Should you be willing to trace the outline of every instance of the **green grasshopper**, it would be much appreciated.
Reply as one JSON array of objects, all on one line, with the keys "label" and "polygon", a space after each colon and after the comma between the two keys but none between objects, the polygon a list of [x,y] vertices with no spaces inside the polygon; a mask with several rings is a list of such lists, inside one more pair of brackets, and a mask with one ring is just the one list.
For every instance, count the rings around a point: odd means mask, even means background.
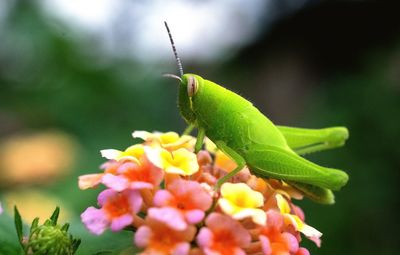
[{"label": "green grasshopper", "polygon": [[331,190],[338,190],[348,182],[348,175],[340,170],[320,166],[305,159],[300,155],[342,146],[348,137],[348,130],[344,127],[333,127],[321,129],[311,129],[295,128],[275,125],[250,102],[233,92],[213,82],[194,74],[184,74],[181,62],[178,56],[172,36],[166,21],[165,24],[181,77],[171,74],[164,75],[180,81],[178,99],[178,105],[182,116],[189,125],[185,133],[190,133],[193,128],[198,128],[198,133],[195,148],[196,154],[202,147],[206,135],[217,147],[234,161],[238,165],[235,169],[218,180],[217,188],[236,174],[247,165],[252,174],[262,178],[271,178],[280,179],[300,190],[308,197],[316,202],[328,204],[334,203],[334,196]]}]

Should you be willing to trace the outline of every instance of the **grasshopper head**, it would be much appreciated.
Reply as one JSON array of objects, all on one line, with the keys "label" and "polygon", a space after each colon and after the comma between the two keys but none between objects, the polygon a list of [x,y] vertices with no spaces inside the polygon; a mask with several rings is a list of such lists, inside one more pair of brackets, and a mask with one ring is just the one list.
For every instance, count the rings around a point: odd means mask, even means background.
[{"label": "grasshopper head", "polygon": [[182,80],[180,84],[179,91],[178,103],[180,110],[181,114],[187,122],[192,123],[196,122],[196,117],[193,108],[192,100],[197,94],[201,88],[203,83],[203,79],[199,76],[194,74],[184,74],[181,78]]}]

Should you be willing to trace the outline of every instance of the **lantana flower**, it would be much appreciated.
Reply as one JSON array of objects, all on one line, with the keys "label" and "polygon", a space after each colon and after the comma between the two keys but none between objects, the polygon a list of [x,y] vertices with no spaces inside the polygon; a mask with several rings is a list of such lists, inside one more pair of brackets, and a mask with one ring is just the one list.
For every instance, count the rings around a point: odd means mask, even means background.
[{"label": "lantana flower", "polygon": [[261,209],[257,209],[262,206],[263,206],[264,198],[262,194],[258,192],[253,190],[247,185],[243,183],[224,183],[221,187],[221,196],[222,196],[219,200],[219,205],[224,213],[231,215],[235,219],[243,219],[249,217],[251,217],[254,222],[260,225],[264,225],[266,220],[266,213]]},{"label": "lantana flower", "polygon": [[301,232],[307,237],[311,240],[316,243],[317,246],[320,246],[320,238],[323,234],[314,228],[304,223],[302,219],[297,215],[295,214],[291,214],[291,209],[288,202],[287,201],[282,195],[278,194],[276,196],[277,204],[279,208],[281,213],[284,217],[286,225],[287,224],[291,224],[296,230]]},{"label": "lantana flower", "polygon": [[199,166],[197,160],[196,154],[193,153],[183,148],[171,152],[162,148],[155,148],[145,147],[146,153],[149,159],[153,164],[162,169],[167,173],[176,174],[187,176],[193,174],[199,170]]},{"label": "lantana flower", "polygon": [[118,161],[127,160],[135,162],[139,164],[140,164],[140,158],[143,156],[144,152],[144,146],[139,144],[138,145],[134,145],[129,147],[124,151],[114,150],[116,149],[111,149],[101,150],[101,155],[106,158],[110,160],[114,160]]},{"label": "lantana flower", "polygon": [[81,176],[78,181],[81,189],[91,188],[102,184],[108,188],[99,194],[98,201],[100,208],[90,207],[81,215],[81,219],[90,232],[99,235],[109,228],[113,231],[128,230],[135,230],[134,242],[137,247],[142,248],[141,254],[166,254],[214,255],[220,254],[309,255],[308,250],[300,246],[301,232],[319,246],[321,234],[318,230],[304,223],[304,213],[300,208],[293,204],[292,199],[302,199],[303,193],[281,180],[258,178],[246,167],[218,189],[217,180],[237,167],[236,163],[220,150],[209,139],[205,137],[205,149],[194,154],[195,138],[171,132],[164,133],[140,131],[135,131],[132,137],[144,139],[142,143],[131,146],[124,150],[101,150],[102,154],[108,161],[101,166],[103,172]]},{"label": "lantana flower", "polygon": [[140,209],[142,205],[142,198],[137,190],[126,190],[122,192],[117,192],[111,189],[108,189],[101,192],[98,197],[98,204],[102,207],[98,209],[94,207],[90,207],[81,215],[81,219],[89,231],[97,235],[99,235],[105,231],[108,226],[113,231],[119,231],[133,223],[134,216]]},{"label": "lantana flower", "polygon": [[176,179],[175,181],[171,182],[165,190],[158,190],[154,197],[154,205],[158,207],[170,207],[175,209],[179,211],[188,223],[192,224],[196,224],[203,220],[205,213],[205,211],[209,209],[212,203],[212,199],[210,195],[198,182],[192,181],[188,181],[180,179]]},{"label": "lantana flower", "polygon": [[137,246],[145,250],[140,254],[146,255],[161,254],[159,255],[175,254],[184,255],[189,254],[190,248],[190,243],[193,239],[197,229],[193,226],[188,226],[181,222],[177,222],[180,218],[179,212],[170,208],[151,208],[146,218],[145,224],[138,229],[134,237],[134,241]]},{"label": "lantana flower", "polygon": [[269,210],[267,213],[267,224],[260,231],[259,239],[261,243],[263,254],[268,255],[282,254],[295,255],[305,255],[309,254],[307,249],[299,247],[299,241],[292,228],[286,228],[284,221],[284,216],[278,212],[274,210]]},{"label": "lantana flower", "polygon": [[159,168],[149,162],[146,158],[142,158],[140,164],[133,162],[124,162],[119,166],[115,174],[109,173],[105,174],[102,178],[102,182],[104,185],[117,191],[122,191],[129,188],[132,189],[152,189],[160,184],[162,180],[163,176],[163,171]]},{"label": "lantana flower", "polygon": [[167,133],[155,132],[151,133],[146,131],[134,131],[131,135],[135,138],[140,138],[148,144],[153,145],[158,145],[165,149],[172,151],[176,150],[181,148],[192,149],[196,141],[194,137],[188,135],[184,135],[180,136],[175,132],[165,132]]},{"label": "lantana flower", "polygon": [[80,189],[84,190],[89,188],[93,188],[97,186],[101,183],[103,176],[108,173],[112,174],[116,174],[119,166],[121,165],[121,162],[115,161],[116,160],[111,160],[101,165],[100,168],[104,170],[102,173],[90,174],[79,176],[78,183]]},{"label": "lantana flower", "polygon": [[211,213],[207,218],[205,222],[205,227],[201,228],[199,233],[197,237],[197,243],[204,253],[204,254],[209,255],[219,254],[222,255],[240,255],[245,254],[243,249],[250,245],[251,237],[248,231],[238,222],[232,219],[231,217],[217,213]]}]

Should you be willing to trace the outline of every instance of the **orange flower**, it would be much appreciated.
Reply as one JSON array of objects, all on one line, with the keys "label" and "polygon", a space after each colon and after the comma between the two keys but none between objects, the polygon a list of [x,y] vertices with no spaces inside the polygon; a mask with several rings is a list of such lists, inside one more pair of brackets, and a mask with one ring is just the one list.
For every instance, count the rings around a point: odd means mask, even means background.
[{"label": "orange flower", "polygon": [[[137,231],[134,238],[135,243],[138,247],[146,249],[140,254],[147,255],[153,255],[155,254],[160,255],[179,254],[184,255],[189,253],[190,249],[190,243],[193,239],[197,229],[193,226],[188,226],[184,224],[174,224],[174,219],[180,218],[180,214],[177,210],[170,208],[153,208],[150,209],[146,218],[145,225],[141,226]],[[169,217],[169,221],[164,219]],[[169,224],[166,222],[172,222]]]},{"label": "orange flower", "polygon": [[250,244],[251,238],[249,232],[238,222],[232,219],[231,217],[217,213],[211,213],[207,218],[205,222],[206,227],[201,228],[197,237],[197,242],[199,246],[206,255],[218,254],[223,255],[240,255],[245,254],[242,248],[246,248]]}]

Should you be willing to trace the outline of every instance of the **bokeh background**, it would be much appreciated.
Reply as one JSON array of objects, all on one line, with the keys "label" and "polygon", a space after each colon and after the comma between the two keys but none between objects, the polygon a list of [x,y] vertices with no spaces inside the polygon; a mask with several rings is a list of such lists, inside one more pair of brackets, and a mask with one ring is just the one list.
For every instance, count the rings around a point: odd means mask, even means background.
[{"label": "bokeh background", "polygon": [[95,173],[103,161],[98,150],[108,148],[123,149],[134,142],[130,135],[133,130],[182,131],[185,126],[177,111],[175,82],[161,77],[163,72],[178,73],[163,22],[168,21],[186,72],[196,73],[230,89],[249,99],[276,124],[315,128],[339,125],[348,126],[351,137],[344,148],[308,156],[312,160],[320,164],[346,170],[350,176],[349,184],[336,195],[336,205],[325,206],[306,201],[298,202],[307,214],[308,223],[324,233],[322,247],[318,249],[305,239],[305,244],[313,254],[397,254],[399,249],[398,228],[400,153],[400,31],[399,5],[390,1],[254,0],[153,1],[93,0],[78,1],[57,0],[39,1],[7,0],[0,2],[0,200],[6,212],[0,218],[0,254],[20,254],[12,221],[12,206],[17,203],[27,223],[37,216],[48,217],[56,205],[60,205],[62,221],[70,221],[73,235],[83,238],[78,254],[93,254],[100,251],[110,251],[114,254],[128,254],[132,241],[131,233],[105,234],[99,237],[90,235],[79,221],[79,215],[87,207],[94,204],[98,190],[79,191],[76,178],[82,174]]}]

